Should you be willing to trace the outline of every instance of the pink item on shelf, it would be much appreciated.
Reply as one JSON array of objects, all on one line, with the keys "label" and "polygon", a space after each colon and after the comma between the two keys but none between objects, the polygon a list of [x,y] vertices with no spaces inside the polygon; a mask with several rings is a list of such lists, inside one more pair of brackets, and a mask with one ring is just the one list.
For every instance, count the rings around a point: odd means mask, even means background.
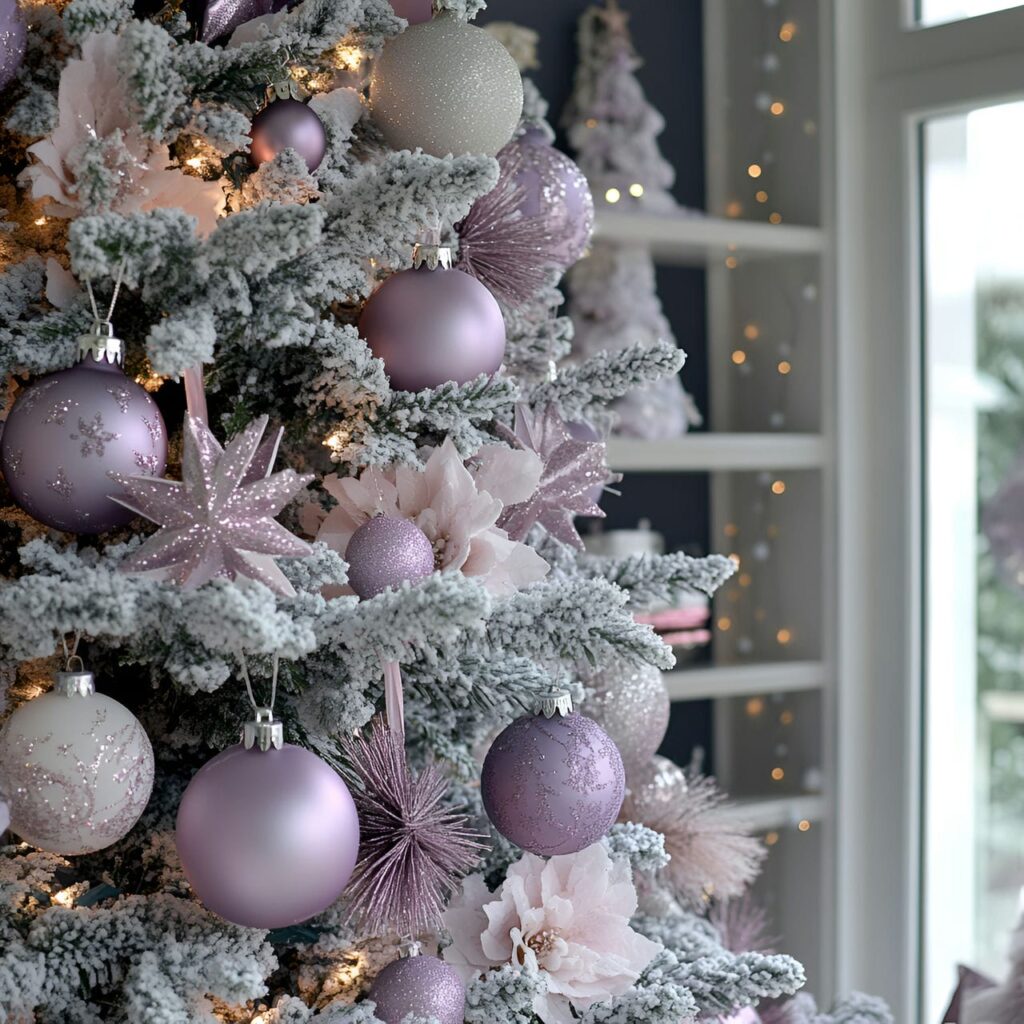
[{"label": "pink item on shelf", "polygon": [[710,612],[707,606],[670,609],[638,615],[634,616],[638,623],[650,625],[657,630],[679,630],[694,629],[704,625],[708,620]]},{"label": "pink item on shelf", "polygon": [[662,639],[668,646],[690,648],[706,645],[711,642],[712,636],[710,630],[700,629],[699,630],[672,632],[660,634]]}]

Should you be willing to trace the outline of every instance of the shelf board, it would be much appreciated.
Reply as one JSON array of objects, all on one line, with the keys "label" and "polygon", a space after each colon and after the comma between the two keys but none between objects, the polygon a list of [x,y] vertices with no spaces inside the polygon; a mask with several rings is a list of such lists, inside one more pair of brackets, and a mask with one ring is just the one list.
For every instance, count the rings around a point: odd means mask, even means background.
[{"label": "shelf board", "polygon": [[827,671],[824,663],[811,661],[717,666],[673,671],[665,675],[665,682],[672,701],[686,701],[749,696],[758,694],[813,691],[823,688],[827,683]]},{"label": "shelf board", "polygon": [[722,434],[708,433],[687,435],[676,439],[656,441],[612,437],[608,446],[608,461],[614,470],[623,471],[674,472],[815,469],[826,464],[827,445],[821,435],[768,433],[748,434]]},{"label": "shelf board", "polygon": [[824,797],[820,795],[799,795],[790,797],[739,799],[734,802],[735,816],[749,826],[753,832],[765,832],[779,829],[796,827],[801,821],[807,821],[814,825],[823,821],[826,814],[826,806]]},{"label": "shelf board", "polygon": [[624,243],[648,245],[657,259],[667,265],[704,266],[735,256],[739,261],[782,255],[815,255],[825,250],[826,236],[820,228],[782,224],[776,225],[709,216],[695,216],[680,212],[657,213],[638,210],[602,210],[597,217],[596,238]]}]

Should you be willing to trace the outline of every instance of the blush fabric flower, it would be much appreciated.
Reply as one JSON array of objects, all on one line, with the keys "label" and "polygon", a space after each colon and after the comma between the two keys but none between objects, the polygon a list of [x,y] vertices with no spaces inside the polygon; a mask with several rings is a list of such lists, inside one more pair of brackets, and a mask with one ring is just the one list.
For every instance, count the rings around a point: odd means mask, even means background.
[{"label": "blush fabric flower", "polygon": [[51,134],[27,149],[36,161],[23,172],[33,198],[46,200],[45,213],[61,218],[111,211],[124,214],[161,208],[178,208],[197,219],[200,234],[210,233],[224,207],[224,195],[219,183],[205,181],[171,166],[168,148],[143,136],[131,111],[128,94],[118,74],[119,51],[123,40],[109,31],[88,36],[82,46],[82,58],[68,60],[61,74],[58,92],[58,124]]},{"label": "blush fabric flower", "polygon": [[573,1024],[573,1013],[628,991],[662,947],[629,927],[637,907],[637,896],[627,861],[613,860],[600,842],[574,854],[544,859],[528,853],[510,867],[501,888],[492,895],[479,875],[469,877],[443,917],[453,943],[444,950],[444,959],[467,979],[478,973],[509,962],[545,972],[548,990],[535,998],[534,1011],[545,1024]]},{"label": "blush fabric flower", "polygon": [[540,461],[533,452],[511,450],[499,445],[487,446],[467,466],[450,439],[432,451],[422,468],[406,466],[367,469],[357,478],[327,477],[323,486],[338,502],[319,527],[318,538],[343,555],[354,532],[377,513],[414,521],[432,542],[437,569],[458,572],[477,578],[492,593],[509,593],[546,576],[549,566],[530,546],[514,541],[496,524],[505,506],[526,500],[535,491],[540,477]]}]

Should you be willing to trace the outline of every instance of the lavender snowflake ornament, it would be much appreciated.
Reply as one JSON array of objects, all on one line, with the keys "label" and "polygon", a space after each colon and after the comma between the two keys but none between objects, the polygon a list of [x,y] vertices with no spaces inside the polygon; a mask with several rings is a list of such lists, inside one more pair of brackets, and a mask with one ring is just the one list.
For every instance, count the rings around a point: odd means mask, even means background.
[{"label": "lavender snowflake ornament", "polygon": [[141,386],[124,374],[122,346],[108,323],[96,323],[93,332],[79,337],[79,361],[72,367],[40,378],[22,392],[6,421],[0,441],[0,469],[16,503],[38,521],[53,528],[81,534],[98,534],[131,521],[132,513],[112,499],[111,474],[144,474],[149,477],[162,475],[166,462],[167,441],[164,424],[155,401]]},{"label": "lavender snowflake ornament", "polygon": [[204,422],[187,414],[181,482],[143,477],[114,477],[127,494],[118,503],[159,524],[161,528],[121,565],[122,571],[149,573],[191,589],[216,578],[250,578],[287,597],[296,593],[274,561],[276,557],[305,557],[312,549],[273,519],[313,478],[287,469],[276,474],[271,472],[283,430],[259,445],[268,423],[266,415],[252,422],[223,449]]}]

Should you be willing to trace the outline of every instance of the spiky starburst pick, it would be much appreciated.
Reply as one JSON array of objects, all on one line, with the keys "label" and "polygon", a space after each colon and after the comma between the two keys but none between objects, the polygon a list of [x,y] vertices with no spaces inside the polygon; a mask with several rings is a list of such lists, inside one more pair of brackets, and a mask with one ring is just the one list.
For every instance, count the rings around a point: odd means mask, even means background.
[{"label": "spiky starburst pick", "polygon": [[699,906],[710,896],[725,900],[742,895],[757,876],[766,851],[758,839],[752,836],[713,779],[697,775],[688,776],[673,765],[675,772],[660,771],[648,781],[628,789],[619,820],[638,822],[664,835],[666,851],[672,859],[660,876],[678,896],[694,906]]},{"label": "spiky starburst pick", "polygon": [[223,449],[203,421],[187,414],[181,483],[159,478],[112,475],[126,494],[113,499],[162,527],[120,566],[124,572],[152,573],[190,589],[217,577],[247,577],[261,582],[282,595],[294,597],[294,590],[273,560],[277,557],[304,557],[312,549],[273,519],[313,477],[288,470],[272,474],[281,432],[259,445],[268,423],[266,415],[252,422]]},{"label": "spiky starburst pick", "polygon": [[436,766],[431,764],[415,775],[408,766],[401,740],[381,717],[372,722],[367,733],[345,742],[354,798],[360,822],[359,859],[347,889],[352,914],[371,933],[377,936],[390,930],[411,936],[436,927],[458,880],[476,866],[485,847],[482,837],[469,828],[470,818],[444,803],[448,783]]},{"label": "spiky starburst pick", "polygon": [[542,461],[542,473],[539,485],[531,498],[504,510],[499,522],[513,540],[523,540],[535,523],[539,523],[549,534],[565,544],[583,550],[583,544],[572,520],[578,515],[603,517],[604,513],[595,502],[595,489],[599,497],[600,488],[622,478],[609,471],[606,461],[606,445],[600,441],[581,440],[574,437],[556,409],[548,407],[536,412],[521,404],[516,410],[514,433],[504,428],[508,441],[535,452]]}]

